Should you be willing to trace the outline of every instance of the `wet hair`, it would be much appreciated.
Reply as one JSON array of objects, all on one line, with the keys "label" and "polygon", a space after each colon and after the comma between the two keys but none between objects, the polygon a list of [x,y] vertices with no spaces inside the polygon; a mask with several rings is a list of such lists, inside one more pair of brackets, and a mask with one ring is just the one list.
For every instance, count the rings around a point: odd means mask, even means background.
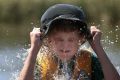
[{"label": "wet hair", "polygon": [[84,34],[85,29],[84,28],[84,24],[79,21],[74,21],[70,20],[58,19],[60,20],[55,20],[55,21],[51,23],[50,28],[47,35],[49,36],[50,35],[55,32],[61,31],[65,32],[69,32],[78,31],[79,34],[82,35]]}]

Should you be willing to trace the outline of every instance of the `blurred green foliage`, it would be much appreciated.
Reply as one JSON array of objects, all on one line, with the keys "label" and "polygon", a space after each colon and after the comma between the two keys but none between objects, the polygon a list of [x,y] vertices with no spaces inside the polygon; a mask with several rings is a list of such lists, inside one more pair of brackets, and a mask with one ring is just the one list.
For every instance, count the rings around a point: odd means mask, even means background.
[{"label": "blurred green foliage", "polygon": [[[120,36],[115,37],[117,36],[116,35],[120,34],[120,31],[117,29],[120,29],[120,0],[0,0],[0,42],[1,46],[0,47],[5,45],[5,44],[10,46],[17,45],[19,43],[24,45],[29,43],[29,33],[33,28],[34,27],[39,27],[40,25],[40,19],[42,15],[45,11],[46,9],[55,4],[62,3],[66,3],[76,5],[83,8],[84,11],[86,15],[86,20],[88,23],[88,25],[100,25],[100,29],[104,35],[103,36],[103,40],[104,38],[106,42],[110,43],[110,40],[113,41],[118,48],[119,50],[120,46]],[[106,40],[106,36],[109,36],[108,40],[107,38]]]},{"label": "blurred green foliage", "polygon": [[41,16],[48,7],[55,4],[60,3],[67,3],[76,5],[82,7],[85,12],[86,16],[86,20],[90,23],[94,22],[95,23],[101,23],[99,22],[103,21],[107,24],[118,24],[116,25],[120,24],[120,0],[8,0],[10,1],[6,0],[0,0],[0,23],[5,23],[18,24],[25,23],[27,21],[39,21],[39,20]]}]

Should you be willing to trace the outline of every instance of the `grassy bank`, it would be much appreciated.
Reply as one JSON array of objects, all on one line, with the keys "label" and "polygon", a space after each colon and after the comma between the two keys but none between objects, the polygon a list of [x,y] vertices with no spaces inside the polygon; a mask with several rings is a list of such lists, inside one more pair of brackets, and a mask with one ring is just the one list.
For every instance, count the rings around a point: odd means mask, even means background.
[{"label": "grassy bank", "polygon": [[103,21],[107,24],[115,24],[119,25],[120,23],[120,14],[119,16],[120,12],[120,0],[58,0],[60,1],[56,0],[9,0],[11,1],[5,0],[0,0],[0,23],[5,23],[18,24],[25,23],[27,20],[27,22],[32,21],[34,22],[39,21],[40,18],[44,11],[50,6],[57,3],[67,3],[76,5],[81,6],[84,10],[86,14],[87,18],[87,21],[90,23],[101,23],[101,21]]}]

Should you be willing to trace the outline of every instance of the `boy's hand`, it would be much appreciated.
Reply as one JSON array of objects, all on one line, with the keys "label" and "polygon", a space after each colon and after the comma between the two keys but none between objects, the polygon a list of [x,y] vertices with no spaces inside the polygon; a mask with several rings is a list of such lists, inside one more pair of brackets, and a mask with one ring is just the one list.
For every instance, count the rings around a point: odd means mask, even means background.
[{"label": "boy's hand", "polygon": [[36,49],[38,51],[40,48],[40,46],[42,42],[40,38],[42,34],[41,35],[40,28],[33,28],[32,32],[30,32],[30,36],[31,44],[31,48]]},{"label": "boy's hand", "polygon": [[91,26],[90,31],[92,35],[93,39],[90,43],[92,48],[95,49],[96,47],[101,45],[100,41],[101,39],[101,35],[102,35],[101,31],[94,26]]}]

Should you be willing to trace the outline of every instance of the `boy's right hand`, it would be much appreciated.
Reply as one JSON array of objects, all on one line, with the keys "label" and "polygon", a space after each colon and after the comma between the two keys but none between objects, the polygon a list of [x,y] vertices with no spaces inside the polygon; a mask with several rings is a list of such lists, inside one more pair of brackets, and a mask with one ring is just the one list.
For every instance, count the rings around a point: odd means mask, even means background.
[{"label": "boy's right hand", "polygon": [[42,33],[40,32],[40,28],[33,28],[32,32],[30,32],[30,36],[31,44],[31,48],[37,50],[35,51],[39,51],[40,47],[42,42],[40,36],[41,38]]}]

